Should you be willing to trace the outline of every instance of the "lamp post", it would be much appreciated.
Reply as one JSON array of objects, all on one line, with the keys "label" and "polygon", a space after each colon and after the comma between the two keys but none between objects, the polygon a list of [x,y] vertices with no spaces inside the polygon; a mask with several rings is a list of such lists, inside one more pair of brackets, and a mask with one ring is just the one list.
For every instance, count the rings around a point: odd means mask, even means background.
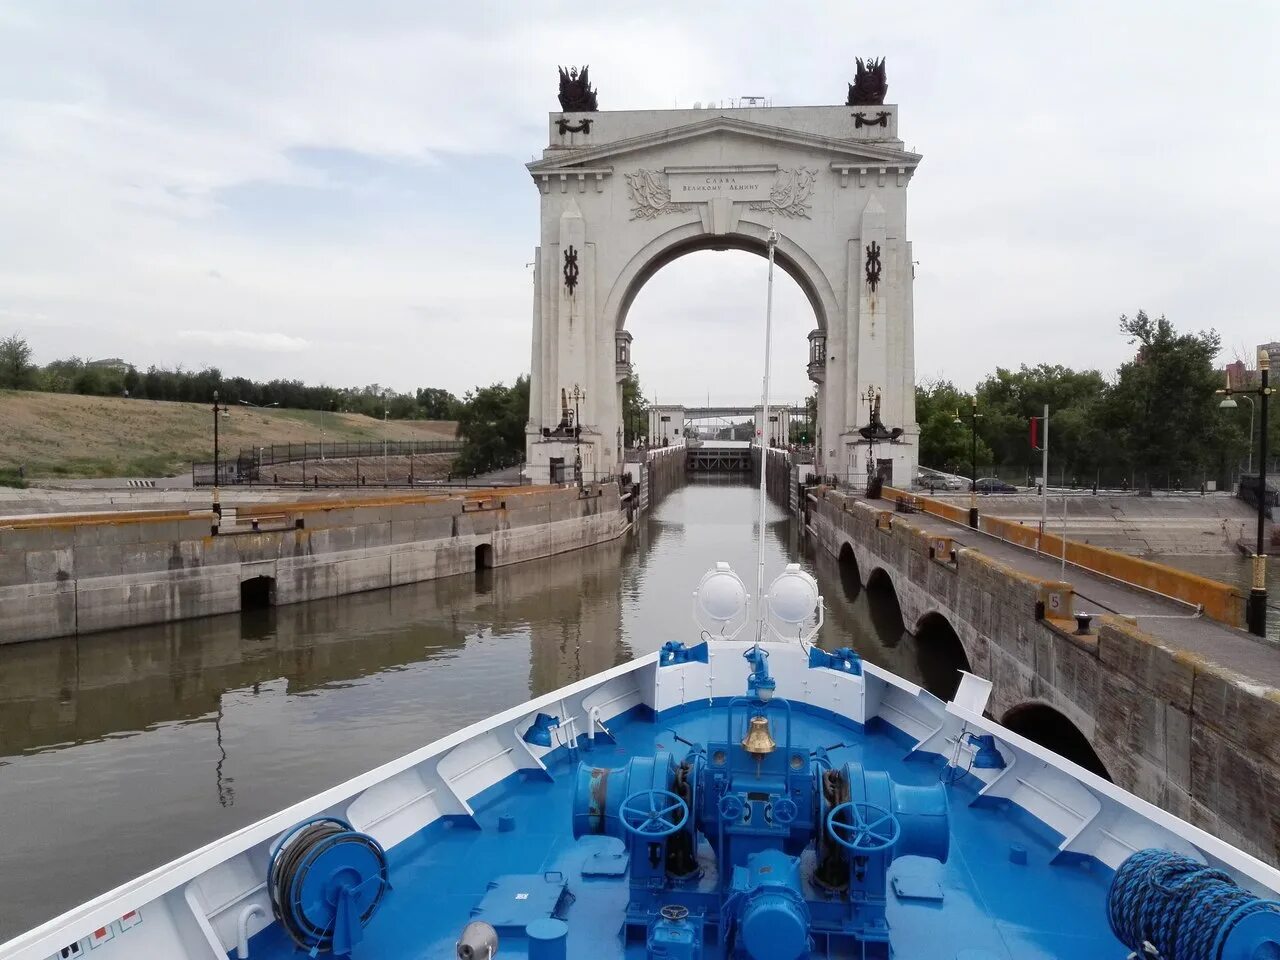
[{"label": "lamp post", "polygon": [[383,398],[384,406],[384,487],[388,486],[388,440],[389,418],[388,395],[384,390]]},{"label": "lamp post", "polygon": [[220,452],[219,429],[219,416],[228,414],[228,410],[226,406],[219,403],[219,392],[215,389],[212,394],[213,402],[212,407],[214,443],[213,512],[215,516],[214,524],[215,528],[219,525],[221,512],[218,489],[220,477]]},{"label": "lamp post", "polygon": [[581,421],[580,416],[580,401],[586,398],[586,392],[582,391],[579,385],[575,384],[574,391],[569,396],[574,402],[575,473],[578,486],[581,491],[583,484],[583,473],[580,446]]},{"label": "lamp post", "polygon": [[[1231,390],[1228,375],[1228,381],[1227,388],[1216,392],[1230,394],[1238,393],[1249,402],[1251,407],[1250,418],[1247,473],[1252,474],[1252,459],[1254,416],[1256,412],[1256,404],[1253,397],[1247,393]],[[1234,409],[1238,406],[1231,396],[1227,396],[1219,404],[1220,409]]]},{"label": "lamp post", "polygon": [[1267,598],[1264,529],[1267,504],[1268,400],[1271,390],[1269,386],[1269,353],[1263,348],[1258,355],[1258,367],[1260,375],[1260,387],[1253,390],[1239,390],[1231,387],[1228,373],[1226,387],[1215,392],[1225,397],[1218,406],[1230,410],[1237,406],[1232,397],[1236,395],[1261,397],[1259,424],[1259,449],[1260,463],[1256,489],[1257,505],[1256,546],[1253,558],[1252,583],[1246,610],[1246,618],[1249,631],[1257,636],[1266,636],[1266,602]]},{"label": "lamp post", "polygon": [[[976,421],[983,415],[977,411],[976,394],[971,400],[971,410],[969,416],[971,431],[971,452],[969,526],[976,529],[978,525],[978,514],[976,488]],[[957,425],[963,426],[963,422],[957,409],[953,422]]]}]

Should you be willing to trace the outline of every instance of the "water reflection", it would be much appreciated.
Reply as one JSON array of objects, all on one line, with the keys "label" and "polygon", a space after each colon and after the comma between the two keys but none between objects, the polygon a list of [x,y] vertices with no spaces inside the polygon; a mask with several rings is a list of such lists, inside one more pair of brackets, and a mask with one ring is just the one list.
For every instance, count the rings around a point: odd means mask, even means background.
[{"label": "water reflection", "polygon": [[[444,580],[293,606],[75,639],[0,647],[0,938],[6,937],[196,846],[515,703],[659,648],[668,639],[692,640],[691,590],[712,562],[726,559],[750,584],[754,572],[758,531],[756,491],[740,482],[703,477],[663,499],[627,539],[565,555]],[[820,642],[827,648],[852,645],[870,660],[909,677],[920,676],[914,640],[904,635],[895,600],[874,585],[847,598],[833,557],[800,557],[796,531],[781,506],[769,503],[764,524],[768,576],[797,559],[818,576],[829,606]]]}]

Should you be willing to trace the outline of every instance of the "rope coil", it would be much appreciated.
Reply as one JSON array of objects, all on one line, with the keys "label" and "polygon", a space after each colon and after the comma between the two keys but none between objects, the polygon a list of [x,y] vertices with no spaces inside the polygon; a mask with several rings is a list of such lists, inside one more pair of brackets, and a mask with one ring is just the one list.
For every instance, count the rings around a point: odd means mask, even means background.
[{"label": "rope coil", "polygon": [[294,943],[315,955],[316,951],[350,952],[347,940],[353,935],[358,938],[358,931],[339,930],[342,895],[353,894],[359,927],[370,921],[388,887],[386,854],[374,838],[355,831],[348,822],[334,817],[322,817],[298,825],[276,842],[270,860],[267,886],[274,914]]},{"label": "rope coil", "polygon": [[[1271,942],[1272,936],[1280,936],[1280,902],[1262,899],[1238,886],[1228,873],[1204,865],[1188,857],[1165,850],[1149,849],[1134,853],[1122,863],[1112,880],[1108,894],[1108,916],[1112,931],[1121,942],[1144,957],[1149,943],[1163,960],[1227,960],[1254,956],[1254,944]],[[1272,914],[1271,922],[1251,928],[1227,951],[1228,940],[1245,919],[1259,914]]]}]

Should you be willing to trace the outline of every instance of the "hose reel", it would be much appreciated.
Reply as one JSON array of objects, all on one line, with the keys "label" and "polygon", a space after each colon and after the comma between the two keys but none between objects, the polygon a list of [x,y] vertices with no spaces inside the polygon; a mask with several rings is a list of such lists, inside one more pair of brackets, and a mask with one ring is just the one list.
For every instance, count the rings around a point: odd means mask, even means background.
[{"label": "hose reel", "polygon": [[371,836],[355,831],[349,823],[337,817],[321,817],[302,822],[287,832],[271,846],[267,886],[275,916],[294,943],[314,956],[319,952],[331,952],[342,957],[349,955],[390,888],[386,855],[380,844]]}]

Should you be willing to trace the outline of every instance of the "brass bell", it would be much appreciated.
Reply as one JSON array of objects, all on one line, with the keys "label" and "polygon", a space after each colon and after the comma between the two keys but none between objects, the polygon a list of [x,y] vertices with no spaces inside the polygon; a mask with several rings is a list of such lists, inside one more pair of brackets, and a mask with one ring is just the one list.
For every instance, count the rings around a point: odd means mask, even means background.
[{"label": "brass bell", "polygon": [[777,745],[771,734],[767,717],[759,714],[750,718],[748,731],[741,742],[742,748],[750,754],[758,758],[766,756],[774,751]]}]

